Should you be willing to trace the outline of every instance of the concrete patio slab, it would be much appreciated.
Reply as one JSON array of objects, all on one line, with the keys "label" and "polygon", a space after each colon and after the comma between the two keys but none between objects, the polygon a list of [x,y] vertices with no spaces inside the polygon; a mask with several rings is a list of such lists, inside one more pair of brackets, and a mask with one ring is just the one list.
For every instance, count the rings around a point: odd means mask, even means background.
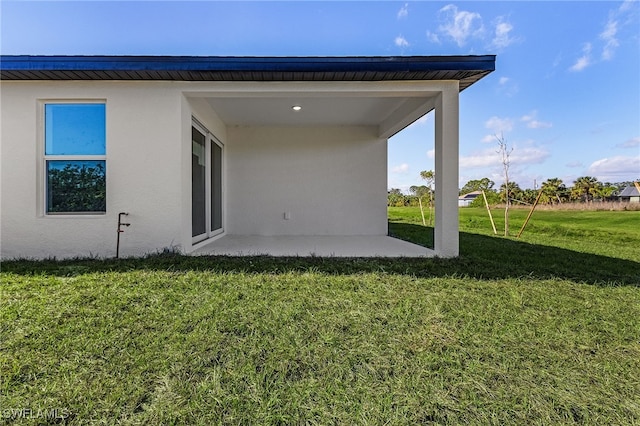
[{"label": "concrete patio slab", "polygon": [[330,257],[434,257],[436,252],[427,248],[391,237],[385,236],[263,236],[253,235],[249,236],[231,235],[226,235],[195,250],[191,255],[218,255],[241,256],[267,255],[274,256],[296,256],[305,257],[309,256]]}]

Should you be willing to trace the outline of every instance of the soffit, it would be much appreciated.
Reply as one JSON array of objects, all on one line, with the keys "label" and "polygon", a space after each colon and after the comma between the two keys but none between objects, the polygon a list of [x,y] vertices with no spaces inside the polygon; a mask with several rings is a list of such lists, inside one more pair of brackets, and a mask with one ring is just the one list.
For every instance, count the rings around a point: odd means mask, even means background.
[{"label": "soffit", "polygon": [[5,80],[151,80],[174,81],[390,81],[413,80],[458,80],[462,91],[495,69],[495,55],[467,56],[353,57],[192,57],[170,56],[19,56],[5,55],[0,58],[0,79]]}]

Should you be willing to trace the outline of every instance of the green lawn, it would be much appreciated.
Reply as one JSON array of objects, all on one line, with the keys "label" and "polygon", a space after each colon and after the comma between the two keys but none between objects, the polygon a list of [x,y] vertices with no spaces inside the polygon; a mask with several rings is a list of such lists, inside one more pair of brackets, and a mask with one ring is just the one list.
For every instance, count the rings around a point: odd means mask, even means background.
[{"label": "green lawn", "polygon": [[[535,210],[520,239],[514,240],[538,245],[559,247],[585,253],[590,253],[640,262],[640,211],[599,211]],[[468,233],[492,236],[493,232],[488,214],[484,208],[460,208],[460,230],[464,233]],[[389,212],[390,221],[394,223],[422,225],[419,207],[390,207]],[[510,235],[514,237],[518,234],[529,212],[529,209],[510,209]],[[504,210],[494,209],[492,213],[499,236],[504,234]],[[471,248],[462,242],[461,249],[468,252]],[[424,240],[425,244],[432,244],[431,240]]]},{"label": "green lawn", "polygon": [[[461,209],[461,258],[449,259],[203,258],[163,255],[145,259],[5,262],[2,266],[0,293],[0,422],[20,424],[297,424],[640,424],[640,274],[638,212],[543,212],[537,212],[522,239],[494,237],[483,210]],[[429,245],[432,231],[422,226],[417,209],[390,209],[391,232]],[[520,212],[514,212],[511,224],[517,233]],[[53,411],[60,419],[45,419]]]}]

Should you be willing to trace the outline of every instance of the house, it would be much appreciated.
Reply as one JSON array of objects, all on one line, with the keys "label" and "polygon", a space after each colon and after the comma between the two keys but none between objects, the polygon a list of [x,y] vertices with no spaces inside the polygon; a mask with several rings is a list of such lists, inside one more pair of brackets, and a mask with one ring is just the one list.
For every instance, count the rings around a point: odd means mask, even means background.
[{"label": "house", "polygon": [[458,198],[458,206],[461,207],[465,207],[470,205],[478,196],[482,195],[482,191],[474,191],[469,193],[461,195]]},{"label": "house", "polygon": [[[481,56],[360,57],[158,57],[130,56],[4,56],[0,57],[1,121],[1,255],[3,259],[90,256],[135,256],[170,249],[184,253],[367,256],[432,256],[453,257],[458,255],[458,214],[457,210],[459,93],[495,70],[495,55]],[[387,139],[433,109],[435,114],[436,217],[434,251],[387,237]]]},{"label": "house", "polygon": [[628,186],[622,190],[618,197],[619,201],[625,202],[638,203],[640,202],[640,189],[637,184],[634,186]]}]

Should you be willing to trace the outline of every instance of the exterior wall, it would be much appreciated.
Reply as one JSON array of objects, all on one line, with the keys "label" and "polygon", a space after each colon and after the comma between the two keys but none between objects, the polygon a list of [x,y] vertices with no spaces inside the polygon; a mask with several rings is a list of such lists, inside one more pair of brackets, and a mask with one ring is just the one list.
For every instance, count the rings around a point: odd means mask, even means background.
[{"label": "exterior wall", "polygon": [[[106,257],[115,255],[117,218],[119,212],[128,212],[127,222],[132,223],[121,236],[121,256],[140,255],[168,247],[181,245],[181,195],[183,191],[181,184],[180,143],[182,130],[179,92],[170,90],[170,85],[162,82],[6,82],[2,83],[1,134],[1,258],[28,258],[94,256]],[[106,104],[106,148],[107,212],[103,215],[89,215],[44,216],[44,185],[42,101],[79,101],[83,100],[104,100]]]},{"label": "exterior wall", "polygon": [[[115,255],[118,212],[129,212],[124,221],[132,224],[121,235],[120,255],[124,257],[151,253],[168,248],[189,252],[198,247],[191,244],[191,117],[195,117],[225,145],[224,226],[226,233],[244,235],[386,235],[387,139],[380,136],[376,127],[227,127],[202,97],[187,97],[182,93],[194,86],[187,83],[157,82],[90,82],[38,81],[18,82],[2,81],[2,94],[0,146],[1,173],[0,178],[0,255],[2,259],[91,256],[110,257]],[[107,210],[105,215],[44,215],[43,104],[48,101],[82,102],[88,100],[106,102],[106,154]]]},{"label": "exterior wall", "polygon": [[370,127],[299,127],[229,127],[227,131],[228,140],[226,145],[227,165],[227,233],[242,235],[387,235],[386,193],[387,177],[386,169],[387,141],[378,137],[376,128]]}]

